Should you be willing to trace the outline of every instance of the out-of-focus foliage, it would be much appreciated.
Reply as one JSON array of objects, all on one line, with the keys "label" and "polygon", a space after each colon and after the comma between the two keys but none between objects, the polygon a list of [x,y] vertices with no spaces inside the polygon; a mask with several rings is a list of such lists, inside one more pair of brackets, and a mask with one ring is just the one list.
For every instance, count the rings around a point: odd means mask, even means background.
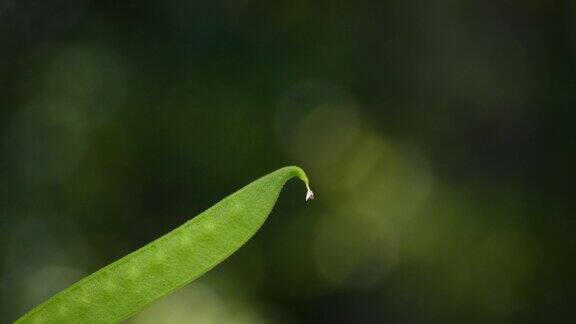
[{"label": "out-of-focus foliage", "polygon": [[571,173],[576,161],[573,131],[576,101],[576,6],[570,1],[462,1],[434,2],[400,1],[306,2],[234,1],[30,1],[0,0],[0,303],[0,323],[13,320],[39,302],[83,276],[174,228],[254,177],[291,162],[305,167],[318,195],[313,205],[303,206],[300,187],[291,184],[266,228],[236,255],[189,288],[157,304],[131,321],[182,323],[194,318],[200,323],[330,323],[506,321],[562,321],[571,316],[576,287],[576,240]]}]

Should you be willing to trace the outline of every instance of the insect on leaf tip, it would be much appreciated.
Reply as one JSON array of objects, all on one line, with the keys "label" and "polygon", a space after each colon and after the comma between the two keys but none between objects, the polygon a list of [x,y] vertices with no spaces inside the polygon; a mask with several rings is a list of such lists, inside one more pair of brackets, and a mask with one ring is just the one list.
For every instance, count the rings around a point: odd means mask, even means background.
[{"label": "insect on leaf tip", "polygon": [[314,192],[309,188],[307,188],[306,199],[305,199],[306,201],[313,200],[314,198]]}]

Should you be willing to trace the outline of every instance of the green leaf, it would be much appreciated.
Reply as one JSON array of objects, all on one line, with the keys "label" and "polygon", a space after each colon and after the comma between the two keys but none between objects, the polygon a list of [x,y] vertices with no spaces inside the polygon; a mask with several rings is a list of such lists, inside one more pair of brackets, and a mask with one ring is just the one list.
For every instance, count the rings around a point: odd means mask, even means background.
[{"label": "green leaf", "polygon": [[304,181],[308,190],[306,200],[313,198],[305,172],[298,167],[290,166],[275,171],[253,182],[222,200],[196,217],[158,239],[88,276],[36,307],[19,319],[16,323],[104,323],[117,322],[127,318],[154,301],[191,282],[224,260],[250,239],[263,224],[274,205],[284,184],[293,177],[297,177]]}]

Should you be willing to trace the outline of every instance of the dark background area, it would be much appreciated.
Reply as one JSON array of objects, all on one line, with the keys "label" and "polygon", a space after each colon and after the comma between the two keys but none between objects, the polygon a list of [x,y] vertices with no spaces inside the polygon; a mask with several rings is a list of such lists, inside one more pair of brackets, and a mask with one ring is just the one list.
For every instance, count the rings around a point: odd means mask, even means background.
[{"label": "dark background area", "polygon": [[167,232],[250,181],[283,165],[298,164],[307,171],[318,199],[304,204],[304,189],[297,183],[289,183],[265,226],[246,246],[210,273],[131,319],[130,323],[354,323],[475,322],[562,322],[573,318],[576,283],[576,227],[573,189],[575,153],[576,61],[576,4],[572,1],[507,0],[441,1],[99,1],[77,0],[30,1],[0,0],[0,305],[0,322],[12,321],[49,296],[90,273]]}]

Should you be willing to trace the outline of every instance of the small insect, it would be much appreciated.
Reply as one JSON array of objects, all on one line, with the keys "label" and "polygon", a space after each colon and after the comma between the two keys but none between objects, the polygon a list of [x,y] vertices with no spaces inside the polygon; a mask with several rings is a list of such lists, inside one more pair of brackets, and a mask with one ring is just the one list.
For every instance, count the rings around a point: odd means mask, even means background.
[{"label": "small insect", "polygon": [[307,189],[306,197],[305,199],[306,201],[313,200],[314,198],[314,192],[308,188]]}]

